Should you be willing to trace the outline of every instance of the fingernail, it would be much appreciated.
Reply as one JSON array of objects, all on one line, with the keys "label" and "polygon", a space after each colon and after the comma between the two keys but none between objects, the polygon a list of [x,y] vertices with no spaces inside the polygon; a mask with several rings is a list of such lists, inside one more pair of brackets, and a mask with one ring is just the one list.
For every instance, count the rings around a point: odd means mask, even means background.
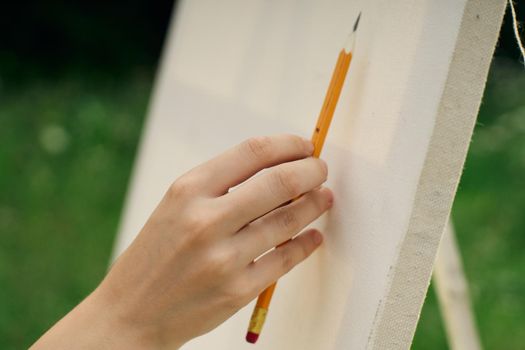
[{"label": "fingernail", "polygon": [[333,195],[334,194],[330,193],[330,197],[328,199],[328,208],[332,208],[333,206],[334,200]]},{"label": "fingernail", "polygon": [[312,142],[311,141],[307,139],[303,139],[305,144],[306,150],[308,154],[312,154],[314,150],[314,146]]},{"label": "fingernail", "polygon": [[318,189],[322,192],[325,197],[328,209],[329,209],[333,206],[334,198],[333,192],[328,188],[323,186],[320,186]]},{"label": "fingernail", "polygon": [[323,238],[322,234],[318,231],[314,231],[313,236],[313,240],[316,245],[320,245],[322,243],[323,239]]}]

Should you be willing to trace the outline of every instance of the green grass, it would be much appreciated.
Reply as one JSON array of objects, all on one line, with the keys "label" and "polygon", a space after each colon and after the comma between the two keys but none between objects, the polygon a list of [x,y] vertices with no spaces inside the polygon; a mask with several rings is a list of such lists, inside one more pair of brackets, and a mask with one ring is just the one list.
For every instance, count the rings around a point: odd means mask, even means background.
[{"label": "green grass", "polygon": [[123,81],[115,81],[110,78],[68,77],[52,82],[36,82],[0,91],[0,238],[0,349],[24,349],[92,290],[104,275],[117,226],[151,85],[152,73],[142,73]]},{"label": "green grass", "polygon": [[[101,279],[105,273],[150,93],[152,76],[150,71],[124,79],[72,75],[52,81],[29,81],[16,86],[0,86],[0,349],[24,349],[91,291]],[[520,68],[499,61],[492,69],[489,83],[453,212],[458,238],[470,284],[475,310],[483,341],[487,349],[520,349],[525,338],[525,217],[525,100],[522,94],[525,89],[525,75]],[[446,349],[447,345],[435,296],[430,289],[413,345],[414,349]]]}]

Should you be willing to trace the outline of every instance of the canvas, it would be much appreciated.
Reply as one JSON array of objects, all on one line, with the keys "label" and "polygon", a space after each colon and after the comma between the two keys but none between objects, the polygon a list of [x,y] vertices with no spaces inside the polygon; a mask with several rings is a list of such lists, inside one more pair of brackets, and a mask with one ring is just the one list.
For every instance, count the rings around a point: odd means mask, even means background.
[{"label": "canvas", "polygon": [[[176,17],[170,29],[115,248],[116,256],[132,241],[172,181],[189,169],[250,136],[281,133],[294,133],[309,137],[315,124],[337,55],[358,13],[362,11],[353,60],[322,155],[329,165],[328,185],[335,193],[335,206],[313,225],[326,234],[323,246],[305,262],[279,281],[263,331],[256,347],[263,349],[405,349],[410,345],[428,285],[439,241],[447,220],[475,120],[505,5],[505,0],[399,0],[395,1],[299,0],[266,1],[262,0],[180,0]],[[244,336],[253,306],[251,303],[215,330],[186,344],[183,349],[249,349],[255,346],[245,343]]]}]

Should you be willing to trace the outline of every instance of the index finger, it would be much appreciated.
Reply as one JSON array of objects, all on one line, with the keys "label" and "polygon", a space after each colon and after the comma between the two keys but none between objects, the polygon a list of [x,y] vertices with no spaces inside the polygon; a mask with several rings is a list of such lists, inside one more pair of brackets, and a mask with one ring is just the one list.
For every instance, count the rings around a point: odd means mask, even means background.
[{"label": "index finger", "polygon": [[263,169],[282,163],[304,158],[312,155],[313,151],[313,144],[308,140],[296,135],[286,134],[271,136],[262,136],[250,138],[191,170],[188,175],[192,175],[200,181],[201,187],[207,195],[216,196],[220,196],[226,193],[231,188],[243,182]]}]

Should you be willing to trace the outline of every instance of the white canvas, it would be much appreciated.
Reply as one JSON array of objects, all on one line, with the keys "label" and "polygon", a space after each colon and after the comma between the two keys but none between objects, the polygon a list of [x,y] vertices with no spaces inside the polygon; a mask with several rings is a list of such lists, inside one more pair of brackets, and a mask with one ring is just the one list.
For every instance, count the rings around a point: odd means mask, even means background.
[{"label": "white canvas", "polygon": [[[337,55],[358,13],[362,11],[353,60],[322,156],[328,162],[330,174],[327,185],[335,191],[335,204],[332,210],[313,225],[325,232],[325,244],[310,259],[279,281],[264,329],[256,347],[263,349],[401,349],[409,347],[427,287],[440,237],[446,222],[467,148],[506,1],[458,0],[381,0],[369,1],[323,0],[223,0],[180,0],[175,21],[170,30],[115,249],[117,255],[132,241],[171,182],[185,171],[250,136],[290,132],[309,137],[318,115]],[[249,349],[255,347],[243,341],[252,308],[250,304],[217,329],[185,345],[184,349]]]}]

